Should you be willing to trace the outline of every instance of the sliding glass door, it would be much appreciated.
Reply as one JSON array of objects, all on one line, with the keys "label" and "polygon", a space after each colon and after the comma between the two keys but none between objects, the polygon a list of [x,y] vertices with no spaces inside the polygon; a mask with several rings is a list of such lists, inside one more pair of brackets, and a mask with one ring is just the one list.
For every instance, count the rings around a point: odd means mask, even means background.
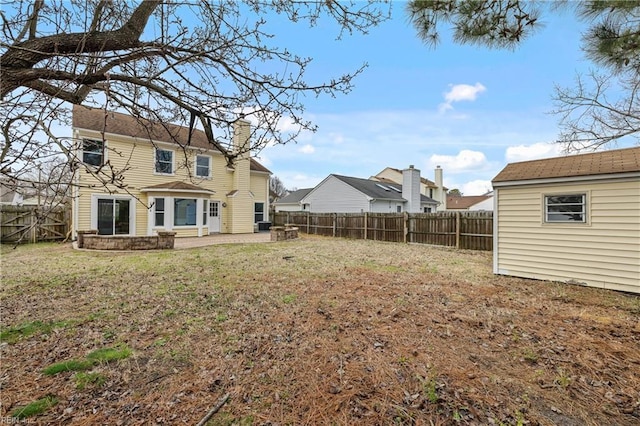
[{"label": "sliding glass door", "polygon": [[121,235],[130,233],[130,200],[118,199],[105,199],[99,198],[97,201],[97,215],[98,233],[101,235]]}]

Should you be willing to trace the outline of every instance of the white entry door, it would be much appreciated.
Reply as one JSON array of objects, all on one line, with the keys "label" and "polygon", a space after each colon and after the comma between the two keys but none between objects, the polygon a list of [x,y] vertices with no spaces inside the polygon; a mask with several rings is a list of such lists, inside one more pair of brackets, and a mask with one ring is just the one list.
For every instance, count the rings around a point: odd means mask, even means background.
[{"label": "white entry door", "polygon": [[209,216],[208,220],[209,228],[209,233],[220,233],[220,202],[216,201],[209,201]]}]

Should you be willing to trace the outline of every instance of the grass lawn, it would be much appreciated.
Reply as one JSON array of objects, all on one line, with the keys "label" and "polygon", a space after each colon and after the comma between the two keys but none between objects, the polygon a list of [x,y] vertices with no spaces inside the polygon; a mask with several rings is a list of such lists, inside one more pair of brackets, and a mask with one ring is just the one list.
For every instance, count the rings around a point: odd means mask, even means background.
[{"label": "grass lawn", "polygon": [[211,425],[359,424],[632,425],[640,424],[640,300],[638,296],[569,285],[493,276],[490,253],[422,246],[304,236],[300,240],[277,243],[222,245],[186,250],[121,253],[74,251],[69,245],[49,244],[1,247],[0,386],[0,418],[30,412],[28,419],[44,424],[197,424],[226,393],[231,397],[206,424]]}]

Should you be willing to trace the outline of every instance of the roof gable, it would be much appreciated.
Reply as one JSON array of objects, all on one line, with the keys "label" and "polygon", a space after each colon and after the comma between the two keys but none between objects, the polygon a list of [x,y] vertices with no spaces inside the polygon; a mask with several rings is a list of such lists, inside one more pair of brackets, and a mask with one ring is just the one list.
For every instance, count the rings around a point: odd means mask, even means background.
[{"label": "roof gable", "polygon": [[493,180],[494,183],[513,181],[558,178],[563,178],[626,173],[640,172],[640,147],[630,148],[559,157],[521,162],[508,164]]}]

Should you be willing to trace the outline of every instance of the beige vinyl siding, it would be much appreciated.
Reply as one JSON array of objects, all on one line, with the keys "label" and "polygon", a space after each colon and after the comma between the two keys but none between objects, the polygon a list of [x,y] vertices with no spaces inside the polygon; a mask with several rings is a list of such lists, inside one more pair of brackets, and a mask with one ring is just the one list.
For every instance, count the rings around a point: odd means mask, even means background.
[{"label": "beige vinyl siding", "polygon": [[[149,227],[148,196],[158,196],[139,191],[143,188],[176,181],[185,181],[216,192],[211,198],[223,198],[231,189],[231,182],[224,157],[219,153],[212,151],[205,153],[212,156],[211,179],[196,178],[194,172],[189,179],[189,167],[194,167],[195,154],[201,150],[187,150],[187,155],[180,146],[160,142],[155,145],[161,148],[173,150],[174,154],[174,175],[155,174],[155,155],[154,146],[150,141],[138,140],[124,136],[107,134],[105,138],[107,152],[105,157],[116,171],[126,169],[125,178],[128,192],[133,197],[132,201],[136,203],[135,232],[138,236],[147,235]],[[77,230],[87,230],[91,228],[91,194],[111,195],[89,174],[81,171],[78,177],[79,185],[77,207],[78,211]],[[174,229],[178,237],[198,235],[197,229],[179,229]],[[79,138],[103,138],[96,132],[78,130]],[[174,193],[172,197],[193,198],[204,198],[204,194],[182,194]],[[128,194],[125,190],[107,185],[107,189],[118,195]],[[95,188],[88,188],[91,184]]]},{"label": "beige vinyl siding", "polygon": [[[583,283],[587,285],[629,291],[640,292],[640,180],[618,180],[596,181],[570,184],[547,184],[500,187],[498,191],[497,268],[498,273],[523,277],[557,281]],[[575,194],[587,194],[586,223],[544,223],[544,195]]]}]

